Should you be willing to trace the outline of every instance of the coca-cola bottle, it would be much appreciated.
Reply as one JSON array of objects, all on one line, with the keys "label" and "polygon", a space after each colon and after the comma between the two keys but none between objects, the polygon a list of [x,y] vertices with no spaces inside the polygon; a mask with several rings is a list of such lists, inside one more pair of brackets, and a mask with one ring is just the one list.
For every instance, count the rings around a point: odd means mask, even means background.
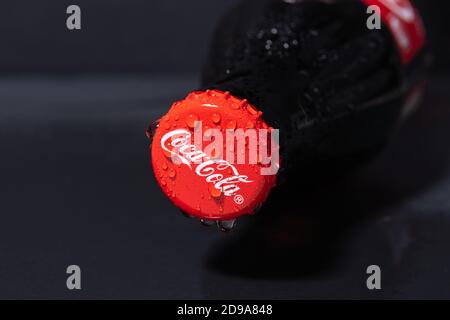
[{"label": "coca-cola bottle", "polygon": [[174,104],[166,115],[161,118],[152,133],[151,157],[155,176],[165,194],[186,214],[197,218],[206,223],[217,223],[223,230],[232,227],[236,218],[242,215],[255,213],[268,196],[272,188],[283,178],[299,179],[298,184],[317,173],[353,166],[362,159],[380,149],[401,120],[414,109],[422,91],[425,60],[425,34],[419,14],[408,0],[249,0],[242,1],[225,15],[214,34],[210,54],[203,73],[201,88]]}]

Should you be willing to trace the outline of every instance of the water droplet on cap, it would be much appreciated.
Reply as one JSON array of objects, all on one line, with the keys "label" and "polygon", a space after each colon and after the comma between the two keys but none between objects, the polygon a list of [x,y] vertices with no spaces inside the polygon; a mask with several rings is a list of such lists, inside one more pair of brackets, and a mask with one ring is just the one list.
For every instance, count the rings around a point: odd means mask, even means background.
[{"label": "water droplet on cap", "polygon": [[247,107],[247,111],[252,115],[257,115],[258,113],[258,112],[252,105],[248,105]]},{"label": "water droplet on cap", "polygon": [[212,120],[215,124],[219,124],[221,120],[221,118],[220,114],[216,113],[214,113],[211,118]]},{"label": "water droplet on cap", "polygon": [[204,134],[203,134],[206,139],[208,139],[212,137],[213,133],[213,131],[208,129],[211,129],[207,126],[205,126],[204,130]]},{"label": "water droplet on cap", "polygon": [[211,220],[201,219],[200,221],[203,225],[208,226],[208,227],[213,225],[214,223],[215,225],[215,221]]},{"label": "water droplet on cap", "polygon": [[248,101],[249,100],[246,99],[242,100],[240,107],[243,107],[241,108],[246,107],[247,107],[248,103]]},{"label": "water droplet on cap", "polygon": [[226,128],[229,129],[234,129],[232,130],[236,129],[236,122],[237,121],[231,120],[227,123]]},{"label": "water droplet on cap", "polygon": [[221,197],[222,193],[222,191],[216,188],[215,188],[214,184],[210,184],[209,183],[208,188],[210,194],[213,198],[217,198]]},{"label": "water droplet on cap", "polygon": [[189,128],[193,129],[195,125],[195,122],[199,119],[197,115],[193,114],[190,114],[186,119],[186,121],[185,121]]}]

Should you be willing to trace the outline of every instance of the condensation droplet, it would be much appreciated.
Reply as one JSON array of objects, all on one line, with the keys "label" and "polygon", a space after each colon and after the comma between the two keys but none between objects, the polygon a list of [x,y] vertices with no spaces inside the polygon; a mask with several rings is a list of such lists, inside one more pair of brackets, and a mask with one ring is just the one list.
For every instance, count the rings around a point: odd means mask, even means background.
[{"label": "condensation droplet", "polygon": [[170,178],[174,178],[176,175],[176,171],[174,169],[170,169],[168,175]]},{"label": "condensation droplet", "polygon": [[221,197],[222,193],[222,191],[216,188],[215,188],[214,184],[210,184],[209,183],[208,188],[210,194],[213,198],[217,198]]},{"label": "condensation droplet", "polygon": [[229,129],[234,129],[232,130],[236,129],[236,122],[235,120],[231,120],[227,123],[226,128]]},{"label": "condensation droplet", "polygon": [[189,128],[193,129],[196,121],[198,121],[198,116],[194,114],[190,114],[186,119],[186,121],[185,121]]},{"label": "condensation droplet", "polygon": [[246,128],[249,129],[253,129],[255,127],[255,123],[252,121],[248,121],[246,125]]},{"label": "condensation droplet", "polygon": [[162,186],[166,186],[167,184],[165,180],[161,180],[161,184]]},{"label": "condensation droplet", "polygon": [[164,162],[162,165],[162,169],[165,170],[169,169],[168,168],[167,164]]},{"label": "condensation droplet", "polygon": [[207,126],[205,126],[204,129],[204,134],[203,134],[206,139],[207,139],[211,138],[213,134],[211,133],[214,131],[210,130],[212,131],[209,131],[210,128]]},{"label": "condensation droplet", "polygon": [[217,224],[218,228],[223,232],[228,232],[235,228],[236,226],[236,219],[232,220],[224,221],[218,221]]},{"label": "condensation droplet", "polygon": [[210,226],[214,225],[215,223],[215,221],[211,220],[201,219],[200,222],[204,225],[209,227]]},{"label": "condensation droplet", "polygon": [[221,118],[220,114],[216,113],[214,113],[211,118],[213,122],[213,123],[218,124],[220,123],[221,119]]}]

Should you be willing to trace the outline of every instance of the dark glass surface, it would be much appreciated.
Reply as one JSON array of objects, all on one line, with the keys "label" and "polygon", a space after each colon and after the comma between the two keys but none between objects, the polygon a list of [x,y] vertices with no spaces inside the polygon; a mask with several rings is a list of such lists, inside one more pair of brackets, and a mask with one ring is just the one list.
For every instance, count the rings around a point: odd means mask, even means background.
[{"label": "dark glass surface", "polygon": [[[397,132],[386,150],[374,160],[344,179],[323,182],[300,192],[293,183],[276,192],[260,214],[242,219],[234,233],[224,234],[183,217],[158,188],[152,176],[145,133],[148,124],[164,112],[173,100],[181,98],[199,83],[188,77],[132,78],[117,80],[94,78],[0,79],[0,218],[0,298],[200,298],[450,298],[450,176],[449,165],[450,107],[449,78],[433,78],[423,108]],[[366,290],[366,267],[373,263],[382,268],[382,291],[373,292]],[[82,290],[77,292],[66,290],[66,266],[78,264],[82,270]]]}]

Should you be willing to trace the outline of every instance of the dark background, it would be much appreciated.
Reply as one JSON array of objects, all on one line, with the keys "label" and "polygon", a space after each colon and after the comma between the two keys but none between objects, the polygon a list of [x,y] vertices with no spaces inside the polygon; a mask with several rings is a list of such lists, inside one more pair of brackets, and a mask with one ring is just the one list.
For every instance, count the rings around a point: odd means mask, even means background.
[{"label": "dark background", "polygon": [[[21,73],[67,74],[92,73],[137,73],[141,74],[170,73],[196,73],[201,66],[208,47],[208,41],[215,23],[225,9],[237,2],[236,0],[192,0],[188,1],[146,0],[80,0],[75,2],[51,0],[25,1],[3,1],[0,12],[0,34],[1,38],[0,65],[0,73],[16,74]],[[435,70],[441,72],[449,68],[450,41],[448,36],[449,22],[446,13],[450,11],[449,1],[429,0],[415,0],[422,13],[428,28],[431,45],[434,49],[436,58]],[[69,4],[78,4],[82,10],[82,30],[77,32],[68,31],[65,26],[65,10]]]},{"label": "dark background", "polygon": [[[234,2],[230,0],[152,1],[87,0],[74,2],[39,0],[1,2],[0,11],[0,299],[88,298],[212,299],[387,298],[450,298],[450,119],[448,1],[430,0],[417,1],[424,15],[435,57],[434,69],[422,108],[395,134],[386,150],[370,163],[342,180],[318,185],[307,192],[299,193],[289,184],[275,192],[259,214],[239,220],[237,229],[232,234],[224,234],[183,217],[157,187],[150,168],[145,131],[149,123],[158,119],[172,102],[197,86],[197,78],[213,27],[222,12]],[[76,3],[82,8],[82,31],[68,31],[65,26],[67,5]],[[66,267],[73,263],[82,268],[82,291],[69,291],[66,287]],[[366,268],[373,263],[382,268],[382,291],[369,291],[366,287]]]}]

